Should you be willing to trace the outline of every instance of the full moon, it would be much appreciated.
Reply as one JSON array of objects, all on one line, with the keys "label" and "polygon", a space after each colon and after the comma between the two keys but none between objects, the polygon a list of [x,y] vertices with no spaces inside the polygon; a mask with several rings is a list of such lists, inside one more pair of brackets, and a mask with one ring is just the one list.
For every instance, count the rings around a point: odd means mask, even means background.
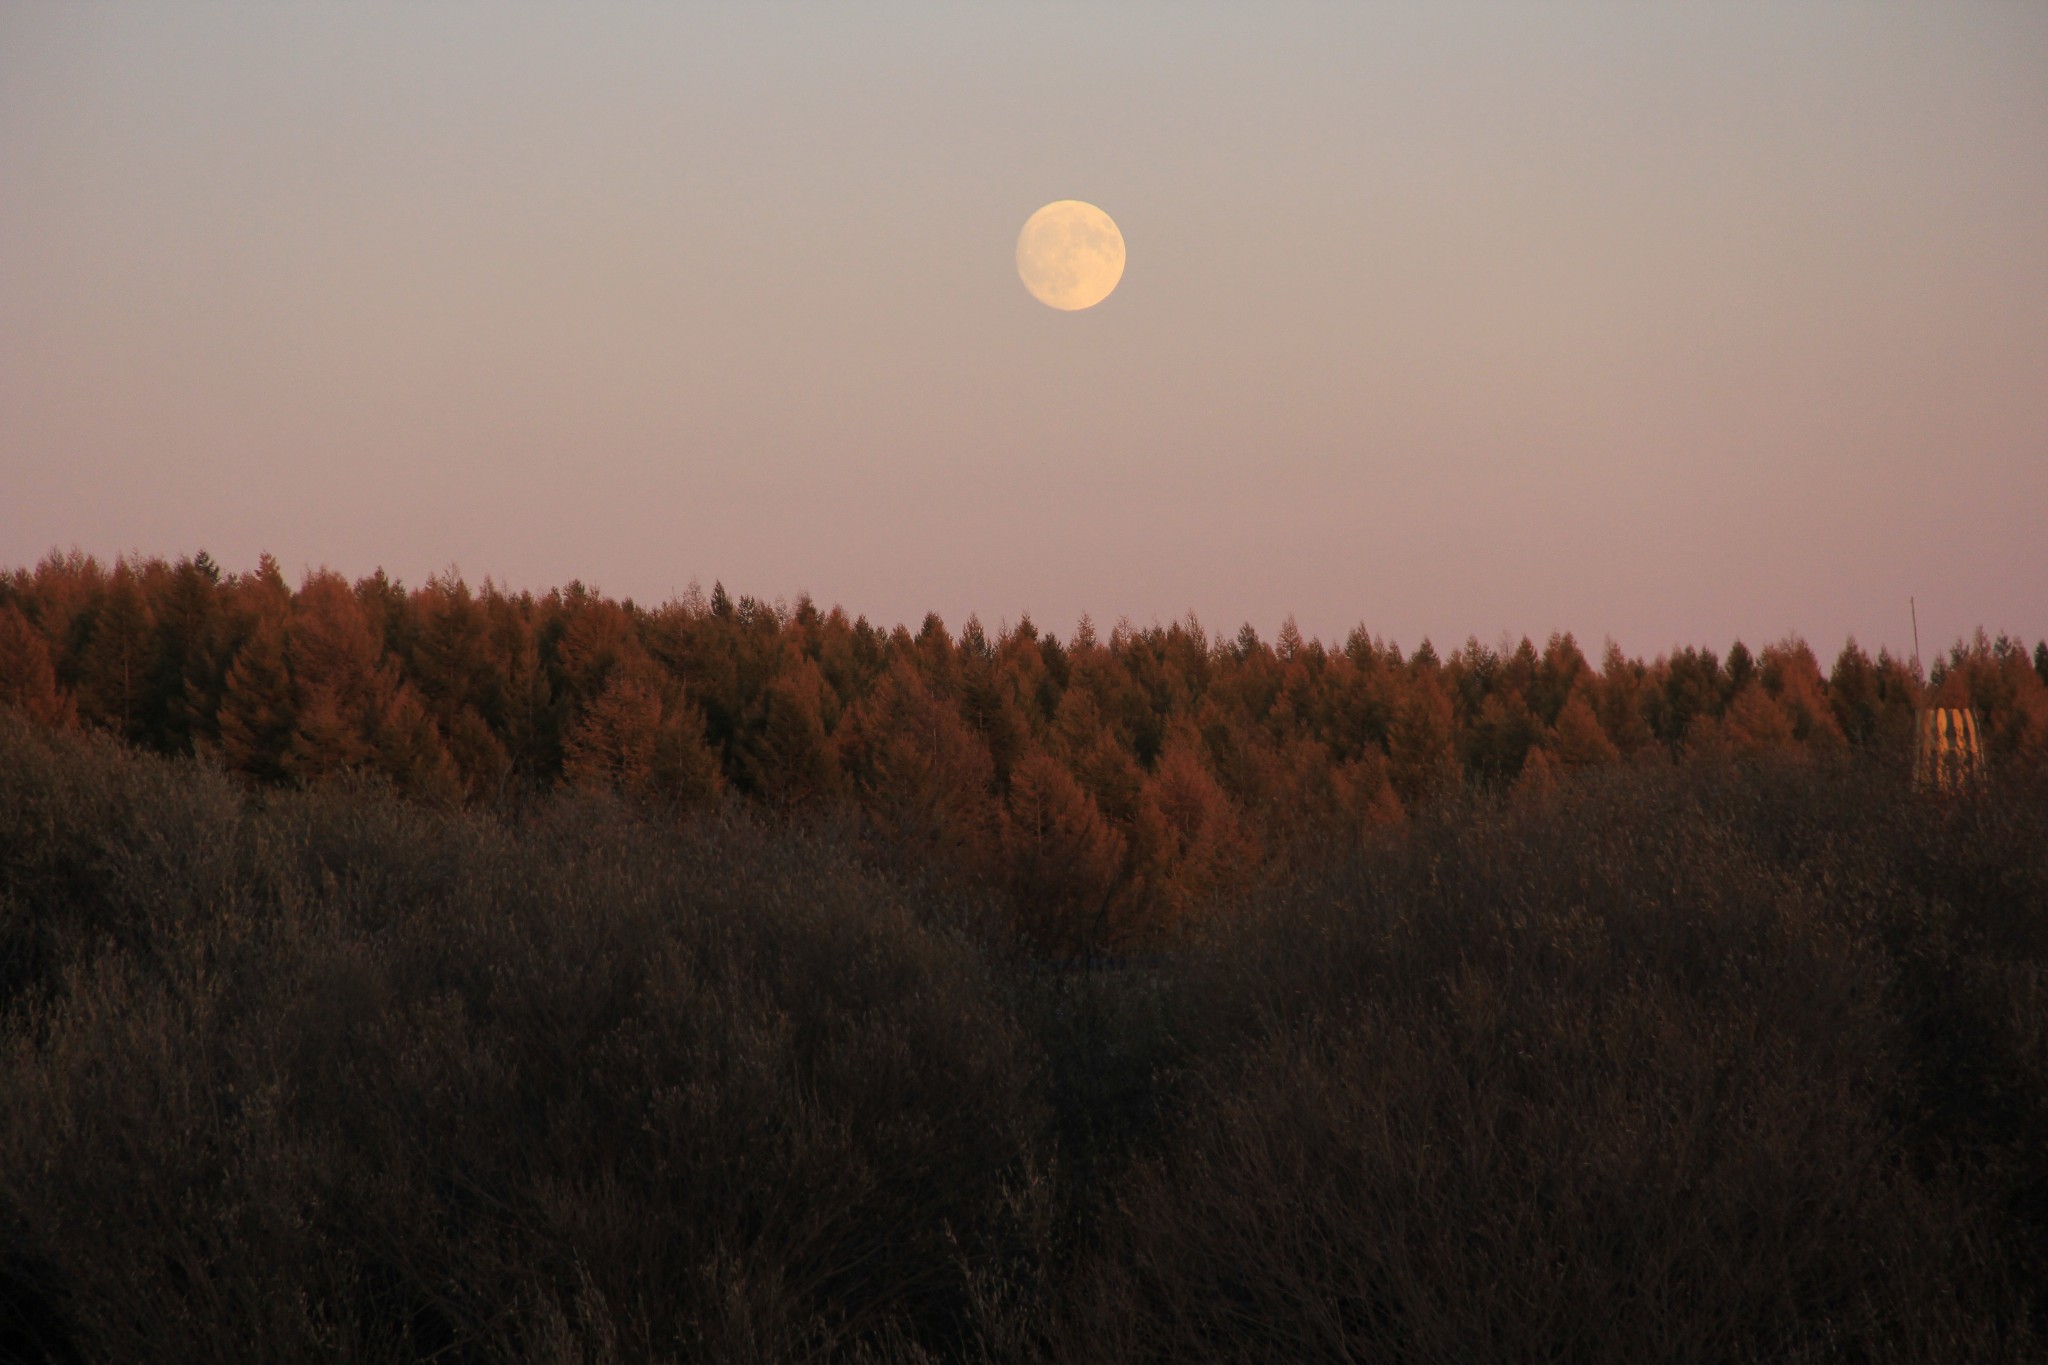
[{"label": "full moon", "polygon": [[1098,207],[1081,201],[1063,200],[1045,205],[1030,216],[1019,235],[1016,251],[1018,272],[1025,286],[1038,300],[1058,310],[1079,311],[1101,303],[1118,285],[1125,267],[1125,242],[1114,221]]}]

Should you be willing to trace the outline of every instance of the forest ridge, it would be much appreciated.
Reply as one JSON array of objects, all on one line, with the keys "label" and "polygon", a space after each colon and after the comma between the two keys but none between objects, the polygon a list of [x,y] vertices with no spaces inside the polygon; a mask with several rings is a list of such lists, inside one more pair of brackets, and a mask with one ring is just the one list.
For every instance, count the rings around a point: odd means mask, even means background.
[{"label": "forest ridge", "polygon": [[450,573],[409,590],[381,572],[354,582],[319,570],[293,590],[269,555],[250,573],[226,574],[208,557],[98,560],[73,552],[0,577],[0,699],[47,725],[92,727],[164,754],[202,754],[258,783],[312,782],[366,770],[431,800],[501,802],[564,785],[696,807],[732,792],[770,810],[854,814],[891,854],[943,875],[1007,888],[1045,948],[1131,944],[1305,846],[1342,846],[1460,788],[1542,791],[1586,767],[1860,750],[1906,756],[1915,708],[1931,703],[1975,708],[1994,764],[2048,763],[2048,645],[1983,636],[1957,644],[1921,679],[1906,662],[1847,643],[1827,671],[1802,640],[1629,659],[1610,643],[1596,667],[1569,634],[1500,651],[1473,641],[1441,658],[1427,640],[1410,655],[1359,628],[1338,648],[1302,637],[1290,622],[1271,643],[1250,628],[1212,638],[1193,620],[1097,634],[1087,619],[1064,641],[1025,620],[994,636],[972,618],[954,635],[938,617],[886,630],[800,597],[792,607],[699,590],[652,609],[574,584],[539,595],[469,585]]}]

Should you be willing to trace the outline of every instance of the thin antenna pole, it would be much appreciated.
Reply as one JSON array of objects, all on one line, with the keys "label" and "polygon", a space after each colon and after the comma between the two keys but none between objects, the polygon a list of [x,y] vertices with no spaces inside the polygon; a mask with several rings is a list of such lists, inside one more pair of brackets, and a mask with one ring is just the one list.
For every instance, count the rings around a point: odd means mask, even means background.
[{"label": "thin antenna pole", "polygon": [[1914,653],[1913,655],[1916,673],[1918,671],[1920,659],[1920,647],[1917,630],[1917,606],[1914,598],[1909,595],[1909,610],[1912,614]]}]

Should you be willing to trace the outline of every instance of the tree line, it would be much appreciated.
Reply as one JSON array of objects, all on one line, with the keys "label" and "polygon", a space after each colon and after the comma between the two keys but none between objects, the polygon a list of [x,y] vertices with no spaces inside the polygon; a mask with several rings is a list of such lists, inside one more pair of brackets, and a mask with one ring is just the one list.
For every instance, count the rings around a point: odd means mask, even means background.
[{"label": "tree line", "polygon": [[690,808],[738,798],[771,812],[855,819],[880,856],[922,873],[1004,890],[1026,938],[1055,953],[1132,945],[1306,849],[1344,848],[1460,792],[1544,793],[1586,768],[1865,751],[1907,758],[1915,709],[1934,703],[1975,709],[1994,765],[2048,765],[2048,646],[1976,633],[1921,674],[1909,662],[1847,642],[1826,672],[1805,641],[1676,651],[1644,662],[1608,643],[1597,666],[1568,633],[1494,649],[1474,640],[1441,656],[1427,639],[1411,653],[1359,627],[1337,646],[1304,637],[1290,620],[1270,643],[1250,627],[1213,637],[1194,619],[1099,633],[1086,617],[1064,640],[1025,619],[993,635],[972,617],[954,634],[938,616],[888,630],[801,597],[792,605],[695,590],[655,607],[610,598],[578,582],[537,596],[441,574],[410,590],[381,571],[354,582],[322,569],[293,588],[269,555],[248,573],[226,573],[208,556],[98,560],[73,551],[0,576],[0,701],[47,725],[108,731],[145,750],[207,757],[256,784],[306,784],[367,772],[429,801],[505,804],[564,785]]}]

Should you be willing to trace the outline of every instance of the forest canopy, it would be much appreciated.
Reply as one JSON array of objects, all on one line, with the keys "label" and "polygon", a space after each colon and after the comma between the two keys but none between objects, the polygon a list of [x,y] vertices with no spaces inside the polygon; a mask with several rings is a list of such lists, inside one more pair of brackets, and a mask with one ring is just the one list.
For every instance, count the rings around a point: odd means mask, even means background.
[{"label": "forest canopy", "polygon": [[1410,653],[1358,627],[1339,645],[1305,638],[1290,620],[1270,642],[1250,627],[1213,637],[1194,619],[1100,633],[1086,617],[1064,640],[1026,618],[994,634],[972,617],[955,632],[937,616],[887,629],[800,596],[793,605],[699,589],[652,608],[574,583],[541,595],[467,583],[451,571],[410,589],[380,572],[353,582],[322,569],[292,587],[269,555],[249,572],[226,573],[208,556],[98,560],[73,551],[0,577],[0,701],[47,725],[103,730],[147,751],[204,757],[253,783],[302,785],[367,772],[429,801],[505,805],[563,786],[690,808],[739,799],[767,811],[856,819],[878,847],[927,873],[1010,890],[1047,949],[1130,946],[1305,849],[1340,849],[1459,792],[1541,793],[1592,767],[1763,757],[1800,761],[1857,750],[1906,760],[1915,708],[1931,704],[1975,709],[1994,766],[2048,763],[2048,646],[1976,633],[1920,675],[1912,663],[1847,642],[1827,668],[1800,638],[1631,659],[1609,643],[1596,663],[1570,634],[1439,652],[1427,639]]}]

